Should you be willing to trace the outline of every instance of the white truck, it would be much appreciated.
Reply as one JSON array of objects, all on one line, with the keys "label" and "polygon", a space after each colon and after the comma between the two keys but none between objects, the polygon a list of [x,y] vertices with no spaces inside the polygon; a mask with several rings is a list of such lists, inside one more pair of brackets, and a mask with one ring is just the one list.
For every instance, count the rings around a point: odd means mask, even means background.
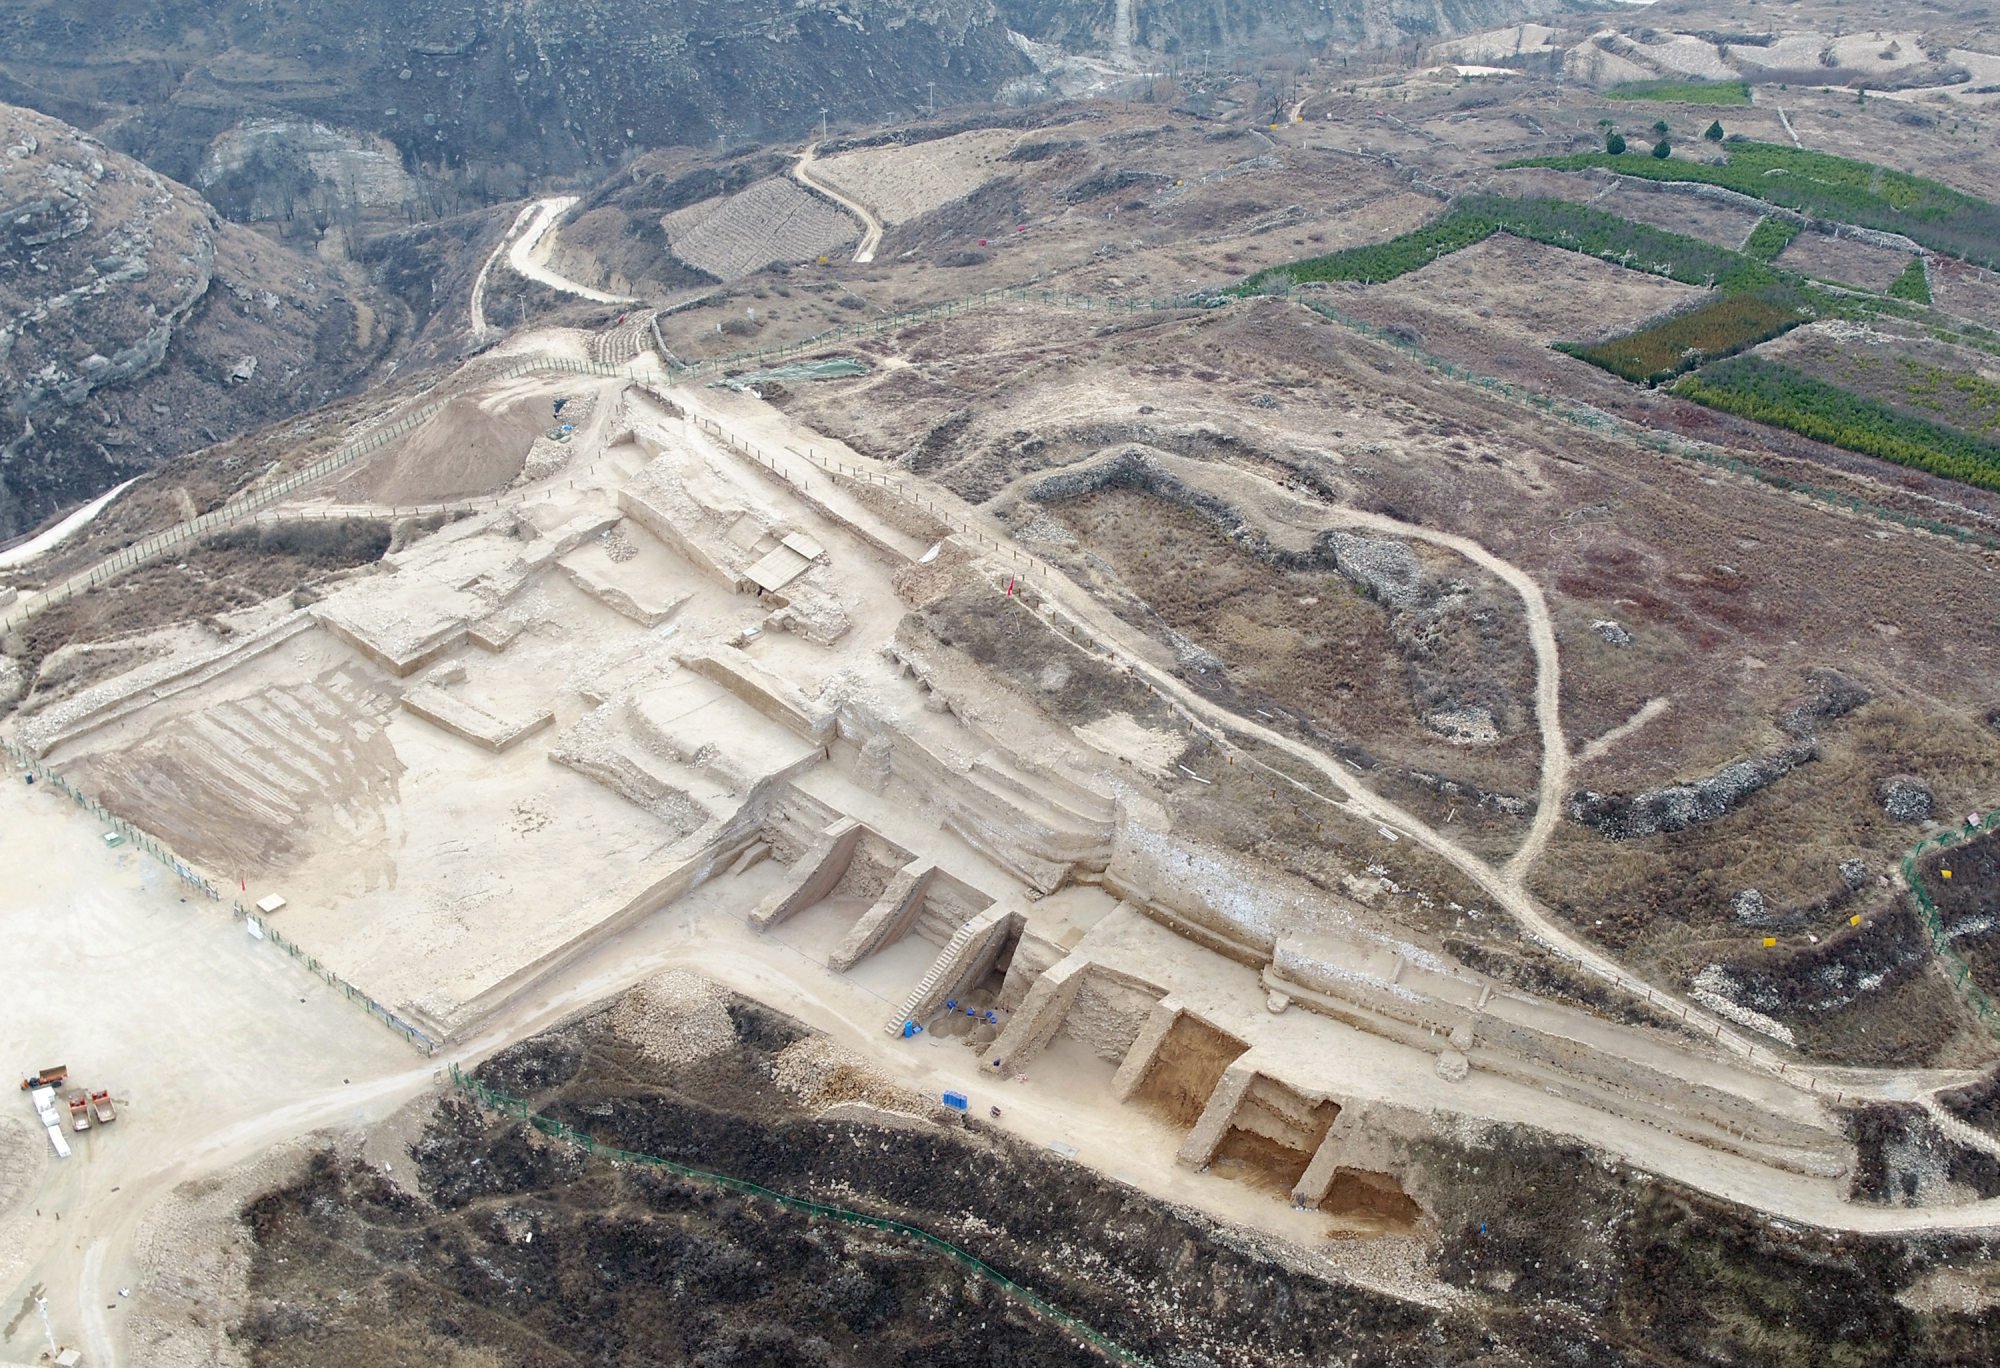
[{"label": "white truck", "polygon": [[36,1087],[31,1090],[31,1096],[39,1118],[58,1157],[66,1159],[72,1154],[64,1133],[54,1088]]}]

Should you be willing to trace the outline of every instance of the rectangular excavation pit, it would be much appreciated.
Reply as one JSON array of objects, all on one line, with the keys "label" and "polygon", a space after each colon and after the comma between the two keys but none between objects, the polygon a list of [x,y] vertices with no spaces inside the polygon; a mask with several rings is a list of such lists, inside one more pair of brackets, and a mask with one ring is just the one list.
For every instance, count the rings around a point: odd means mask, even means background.
[{"label": "rectangular excavation pit", "polygon": [[820,962],[829,962],[861,917],[879,901],[893,879],[914,859],[911,853],[852,818],[840,818],[825,828],[796,860],[782,883],[750,915],[750,923],[760,931],[778,932],[785,943]]},{"label": "rectangular excavation pit", "polygon": [[940,1035],[968,1037],[968,1042],[982,1047],[997,1038],[1005,1023],[984,1021],[984,1014],[995,1006],[1027,921],[1020,911],[992,906],[959,928],[906,998],[900,1015],[891,1022],[899,1029],[902,1021],[915,1021]]},{"label": "rectangular excavation pit", "polygon": [[1329,1233],[1337,1238],[1413,1233],[1426,1213],[1391,1173],[1343,1167],[1336,1170],[1325,1195],[1316,1204],[1321,1213],[1333,1219]]},{"label": "rectangular excavation pit", "polygon": [[1125,1060],[1165,994],[1163,990],[1095,965],[1083,975],[1057,1034],[1059,1038],[1072,1040],[1115,1068]]},{"label": "rectangular excavation pit", "polygon": [[562,556],[555,564],[579,590],[642,627],[653,628],[669,620],[702,587],[699,577],[689,565],[630,519],[622,520]]},{"label": "rectangular excavation pit", "polygon": [[914,860],[895,872],[877,900],[863,913],[828,960],[828,966],[840,972],[850,972],[867,959],[900,946],[907,937],[929,944],[933,953],[944,949],[963,925],[993,905],[994,898],[941,870],[928,860]]},{"label": "rectangular excavation pit", "polygon": [[1341,1109],[1335,1101],[1310,1097],[1261,1074],[1252,1080],[1209,1162],[1214,1171],[1287,1198],[1297,1189]]},{"label": "rectangular excavation pit", "polygon": [[1132,1101],[1155,1112],[1177,1128],[1190,1129],[1197,1123],[1231,1064],[1248,1051],[1249,1044],[1213,1026],[1185,1010],[1175,1017],[1132,1096]]}]

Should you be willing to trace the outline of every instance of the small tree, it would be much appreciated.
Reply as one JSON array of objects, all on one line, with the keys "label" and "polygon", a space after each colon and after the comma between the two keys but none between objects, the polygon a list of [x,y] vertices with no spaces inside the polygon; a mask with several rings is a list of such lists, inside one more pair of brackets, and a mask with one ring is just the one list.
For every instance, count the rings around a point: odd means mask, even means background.
[{"label": "small tree", "polygon": [[1666,160],[1671,156],[1672,149],[1668,140],[1663,137],[1653,145],[1651,155],[1656,159]]},{"label": "small tree", "polygon": [[1612,155],[1622,155],[1626,149],[1625,139],[1618,132],[1612,131],[1606,135],[1606,152]]},{"label": "small tree", "polygon": [[1659,119],[1651,127],[1657,138],[1665,138],[1670,133],[1670,125],[1663,119]]},{"label": "small tree", "polygon": [[1705,138],[1713,142],[1721,142],[1725,135],[1724,130],[1718,119],[1712,123],[1704,133]]}]

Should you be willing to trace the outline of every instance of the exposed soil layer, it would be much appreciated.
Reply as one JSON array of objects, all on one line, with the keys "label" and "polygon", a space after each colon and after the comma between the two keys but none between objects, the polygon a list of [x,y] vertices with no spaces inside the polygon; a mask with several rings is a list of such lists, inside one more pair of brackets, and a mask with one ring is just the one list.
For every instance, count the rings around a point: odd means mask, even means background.
[{"label": "exposed soil layer", "polygon": [[1178,1127],[1192,1127],[1229,1064],[1246,1051],[1248,1045],[1185,1013],[1174,1021],[1134,1099],[1152,1108]]},{"label": "exposed soil layer", "polygon": [[[1356,1167],[1337,1177],[1330,1214],[1337,1237],[1408,1227],[1420,1202],[1438,1278],[1457,1289],[1443,1310],[1333,1281],[1251,1240],[974,1123],[874,1125],[814,1117],[772,1082],[773,1058],[803,1034],[789,1019],[739,999],[730,1006],[735,1045],[674,1070],[647,1063],[614,1035],[607,1010],[510,1049],[482,1069],[485,1079],[602,1141],[917,1224],[966,1248],[1151,1362],[1185,1368],[1365,1361],[1390,1365],[1485,1362],[1898,1364],[1992,1361],[2000,1325],[1969,1311],[1912,1312],[1896,1294],[1943,1269],[1977,1280],[1991,1246],[1965,1236],[1912,1241],[1832,1238],[1784,1227],[1626,1171],[1592,1152],[1453,1123],[1375,1125],[1374,1148],[1395,1151],[1388,1168]],[[410,1196],[364,1165],[323,1156],[299,1182],[253,1204],[244,1214],[257,1241],[249,1309],[234,1332],[256,1365],[406,1364],[1082,1364],[1100,1360],[930,1252],[641,1169],[619,1167],[449,1097],[413,1148],[421,1193]]]}]

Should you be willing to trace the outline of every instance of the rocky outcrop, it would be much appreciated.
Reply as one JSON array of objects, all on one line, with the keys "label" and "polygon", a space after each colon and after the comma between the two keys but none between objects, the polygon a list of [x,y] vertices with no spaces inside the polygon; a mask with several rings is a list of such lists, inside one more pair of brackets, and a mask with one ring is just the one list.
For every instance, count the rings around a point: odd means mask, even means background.
[{"label": "rocky outcrop", "polygon": [[1807,694],[1803,699],[1786,710],[1778,719],[1779,727],[1793,736],[1804,738],[1816,735],[1822,726],[1843,717],[1872,700],[1873,693],[1857,682],[1831,669],[1815,669],[1806,672]]},{"label": "rocky outcrop", "polygon": [[1613,840],[1627,840],[1674,832],[1715,820],[1737,808],[1753,794],[1818,756],[1817,745],[1802,741],[1772,755],[1735,761],[1703,778],[1630,795],[1607,795],[1585,789],[1575,792],[1568,801],[1568,816]]},{"label": "rocky outcrop", "polygon": [[[837,119],[861,124],[903,118],[934,81],[937,104],[990,101],[1007,81],[1033,71],[987,0],[638,0],[584,6],[520,4],[517,0],[319,0],[239,6],[222,23],[207,0],[123,0],[115,23],[95,22],[63,0],[18,0],[10,6],[0,69],[17,90],[48,90],[42,67],[61,66],[62,116],[103,134],[165,174],[188,183],[257,121],[323,127],[360,146],[383,138],[420,182],[420,212],[453,212],[528,193],[532,178],[618,164],[644,148],[794,140],[829,107]],[[273,171],[297,170],[280,156]]]},{"label": "rocky outcrop", "polygon": [[1393,608],[1409,608],[1417,606],[1425,596],[1423,566],[1407,542],[1334,531],[1322,540],[1330,544],[1334,564],[1341,574],[1355,583],[1377,601]]},{"label": "rocky outcrop", "polygon": [[[1231,3],[1227,0],[1151,0],[1127,7],[1073,0],[997,0],[1008,25],[1034,39],[1078,52],[1142,50],[1197,58],[1206,48],[1219,58],[1249,52],[1287,52],[1329,46],[1338,49],[1379,48],[1505,26],[1563,10],[1558,0],[1377,0],[1330,5],[1314,0],[1261,0],[1255,4]],[[1120,14],[1129,15],[1129,31],[1120,32]]]},{"label": "rocky outcrop", "polygon": [[0,539],[11,537],[173,455],[316,404],[359,380],[400,336],[403,313],[361,280],[225,222],[194,193],[57,120],[0,105]]},{"label": "rocky outcrop", "polygon": [[417,209],[422,195],[420,183],[403,166],[401,154],[385,139],[316,120],[249,118],[222,133],[209,146],[192,184],[230,218],[245,222],[291,217],[303,203],[310,209],[373,217],[404,216]]}]

